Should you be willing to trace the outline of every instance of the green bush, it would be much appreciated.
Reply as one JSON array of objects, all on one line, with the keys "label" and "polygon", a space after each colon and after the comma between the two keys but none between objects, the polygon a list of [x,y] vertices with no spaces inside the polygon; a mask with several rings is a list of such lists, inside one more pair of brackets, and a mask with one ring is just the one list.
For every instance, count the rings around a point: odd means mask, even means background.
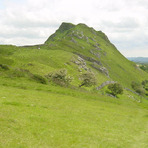
[{"label": "green bush", "polygon": [[37,82],[44,84],[47,84],[47,79],[46,78],[42,76],[37,74],[34,74],[30,77]]},{"label": "green bush", "polygon": [[148,91],[148,80],[144,80],[143,82],[142,80],[142,84],[145,90]]},{"label": "green bush", "polygon": [[145,91],[143,87],[139,82],[133,81],[131,84],[132,88],[139,94],[143,96],[144,94],[145,96]]},{"label": "green bush", "polygon": [[9,74],[11,78],[12,77],[27,77],[30,73],[30,71],[26,69],[17,68],[13,70],[12,73]]},{"label": "green bush", "polygon": [[145,65],[141,65],[140,68],[145,71],[148,72],[148,64],[143,64]]},{"label": "green bush", "polygon": [[9,70],[10,69],[8,65],[4,64],[0,64],[0,68],[4,70]]},{"label": "green bush", "polygon": [[78,86],[80,87],[84,86],[89,87],[97,84],[97,81],[95,76],[94,73],[90,72],[86,72],[88,73],[85,73],[81,75],[80,76],[81,81],[82,81],[80,85]]},{"label": "green bush", "polygon": [[123,90],[122,86],[118,83],[113,83],[115,84],[110,84],[109,83],[108,88],[111,92],[110,92],[113,96],[117,96],[119,94],[123,94]]},{"label": "green bush", "polygon": [[68,86],[72,80],[73,78],[71,76],[67,75],[67,70],[65,69],[61,69],[53,73],[49,73],[46,77],[53,82],[58,85],[63,86]]}]

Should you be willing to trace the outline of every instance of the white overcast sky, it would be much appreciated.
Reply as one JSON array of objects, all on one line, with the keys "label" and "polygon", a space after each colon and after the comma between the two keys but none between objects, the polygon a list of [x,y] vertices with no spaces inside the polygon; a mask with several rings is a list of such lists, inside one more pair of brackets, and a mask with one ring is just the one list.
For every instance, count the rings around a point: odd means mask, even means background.
[{"label": "white overcast sky", "polygon": [[83,23],[97,30],[101,30],[108,36],[110,40],[118,49],[123,55],[128,57],[133,56],[139,56],[148,57],[148,0],[0,0],[0,44],[26,45],[41,44],[53,33],[56,31],[62,22],[70,22],[74,24]]}]

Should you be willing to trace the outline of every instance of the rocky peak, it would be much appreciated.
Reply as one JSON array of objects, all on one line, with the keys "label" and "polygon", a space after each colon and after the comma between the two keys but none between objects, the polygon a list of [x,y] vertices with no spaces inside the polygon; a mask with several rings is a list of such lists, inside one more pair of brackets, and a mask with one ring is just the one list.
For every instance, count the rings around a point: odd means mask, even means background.
[{"label": "rocky peak", "polygon": [[58,31],[63,32],[72,28],[76,26],[71,23],[67,23],[63,22],[59,28]]}]

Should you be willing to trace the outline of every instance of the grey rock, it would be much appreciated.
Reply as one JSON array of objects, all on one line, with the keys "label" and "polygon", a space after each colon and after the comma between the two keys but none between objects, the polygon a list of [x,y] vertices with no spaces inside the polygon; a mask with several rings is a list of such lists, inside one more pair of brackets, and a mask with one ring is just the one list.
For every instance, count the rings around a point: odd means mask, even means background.
[{"label": "grey rock", "polygon": [[97,41],[95,39],[90,37],[91,40],[95,42]]},{"label": "grey rock", "polygon": [[76,63],[74,64],[79,65],[78,70],[79,72],[83,71],[80,69],[83,69],[87,71],[89,71],[89,68],[88,68],[86,63],[84,59],[82,57],[78,56],[78,58],[74,60],[73,59],[73,63]]},{"label": "grey rock", "polygon": [[101,61],[98,61],[91,57],[89,57],[82,55],[78,53],[73,53],[76,54],[80,57],[87,61],[98,63],[96,64],[101,66],[102,66],[102,65]]},{"label": "grey rock", "polygon": [[105,75],[109,77],[109,73],[106,67],[101,67],[100,70],[101,72],[105,74]]},{"label": "grey rock", "polygon": [[99,86],[95,89],[99,90],[106,86],[107,85],[117,83],[116,81],[106,81],[104,82]]},{"label": "grey rock", "polygon": [[93,49],[89,51],[91,52],[90,53],[94,55],[98,58],[100,58],[100,54],[99,53],[95,53]]},{"label": "grey rock", "polygon": [[109,72],[108,72],[107,68],[103,67],[99,67],[98,68],[97,63],[93,62],[95,63],[91,64],[92,67],[104,74],[108,77],[109,77]]},{"label": "grey rock", "polygon": [[72,37],[71,42],[76,43],[78,42],[73,38]]},{"label": "grey rock", "polygon": [[82,49],[85,49],[85,47],[81,46]]},{"label": "grey rock", "polygon": [[111,94],[106,93],[108,94],[106,95],[114,98],[118,98],[117,97]]}]

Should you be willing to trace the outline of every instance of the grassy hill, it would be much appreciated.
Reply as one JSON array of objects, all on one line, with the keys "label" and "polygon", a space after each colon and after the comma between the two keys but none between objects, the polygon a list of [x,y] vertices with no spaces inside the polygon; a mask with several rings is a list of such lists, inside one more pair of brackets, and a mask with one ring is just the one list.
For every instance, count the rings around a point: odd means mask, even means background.
[{"label": "grassy hill", "polygon": [[[148,99],[135,93],[131,86],[132,80],[140,83],[144,80],[148,79],[148,74],[135,65],[136,64],[126,59],[116,48],[102,31],[97,31],[83,24],[74,25],[69,23],[62,23],[58,30],[46,40],[44,44],[40,45],[19,47],[10,45],[1,45],[0,48],[0,146],[5,148],[10,147],[54,147],[66,148],[73,147],[129,147],[146,148],[148,145],[147,141],[148,133]],[[46,76],[63,68],[67,70],[68,75],[74,78],[69,86],[62,87],[48,80]],[[106,94],[107,86],[98,91],[96,87],[107,81],[115,81],[121,84],[125,88],[124,93],[117,98],[111,97]],[[78,88],[81,83],[80,75],[87,72],[93,72],[97,79],[97,86]]]}]

